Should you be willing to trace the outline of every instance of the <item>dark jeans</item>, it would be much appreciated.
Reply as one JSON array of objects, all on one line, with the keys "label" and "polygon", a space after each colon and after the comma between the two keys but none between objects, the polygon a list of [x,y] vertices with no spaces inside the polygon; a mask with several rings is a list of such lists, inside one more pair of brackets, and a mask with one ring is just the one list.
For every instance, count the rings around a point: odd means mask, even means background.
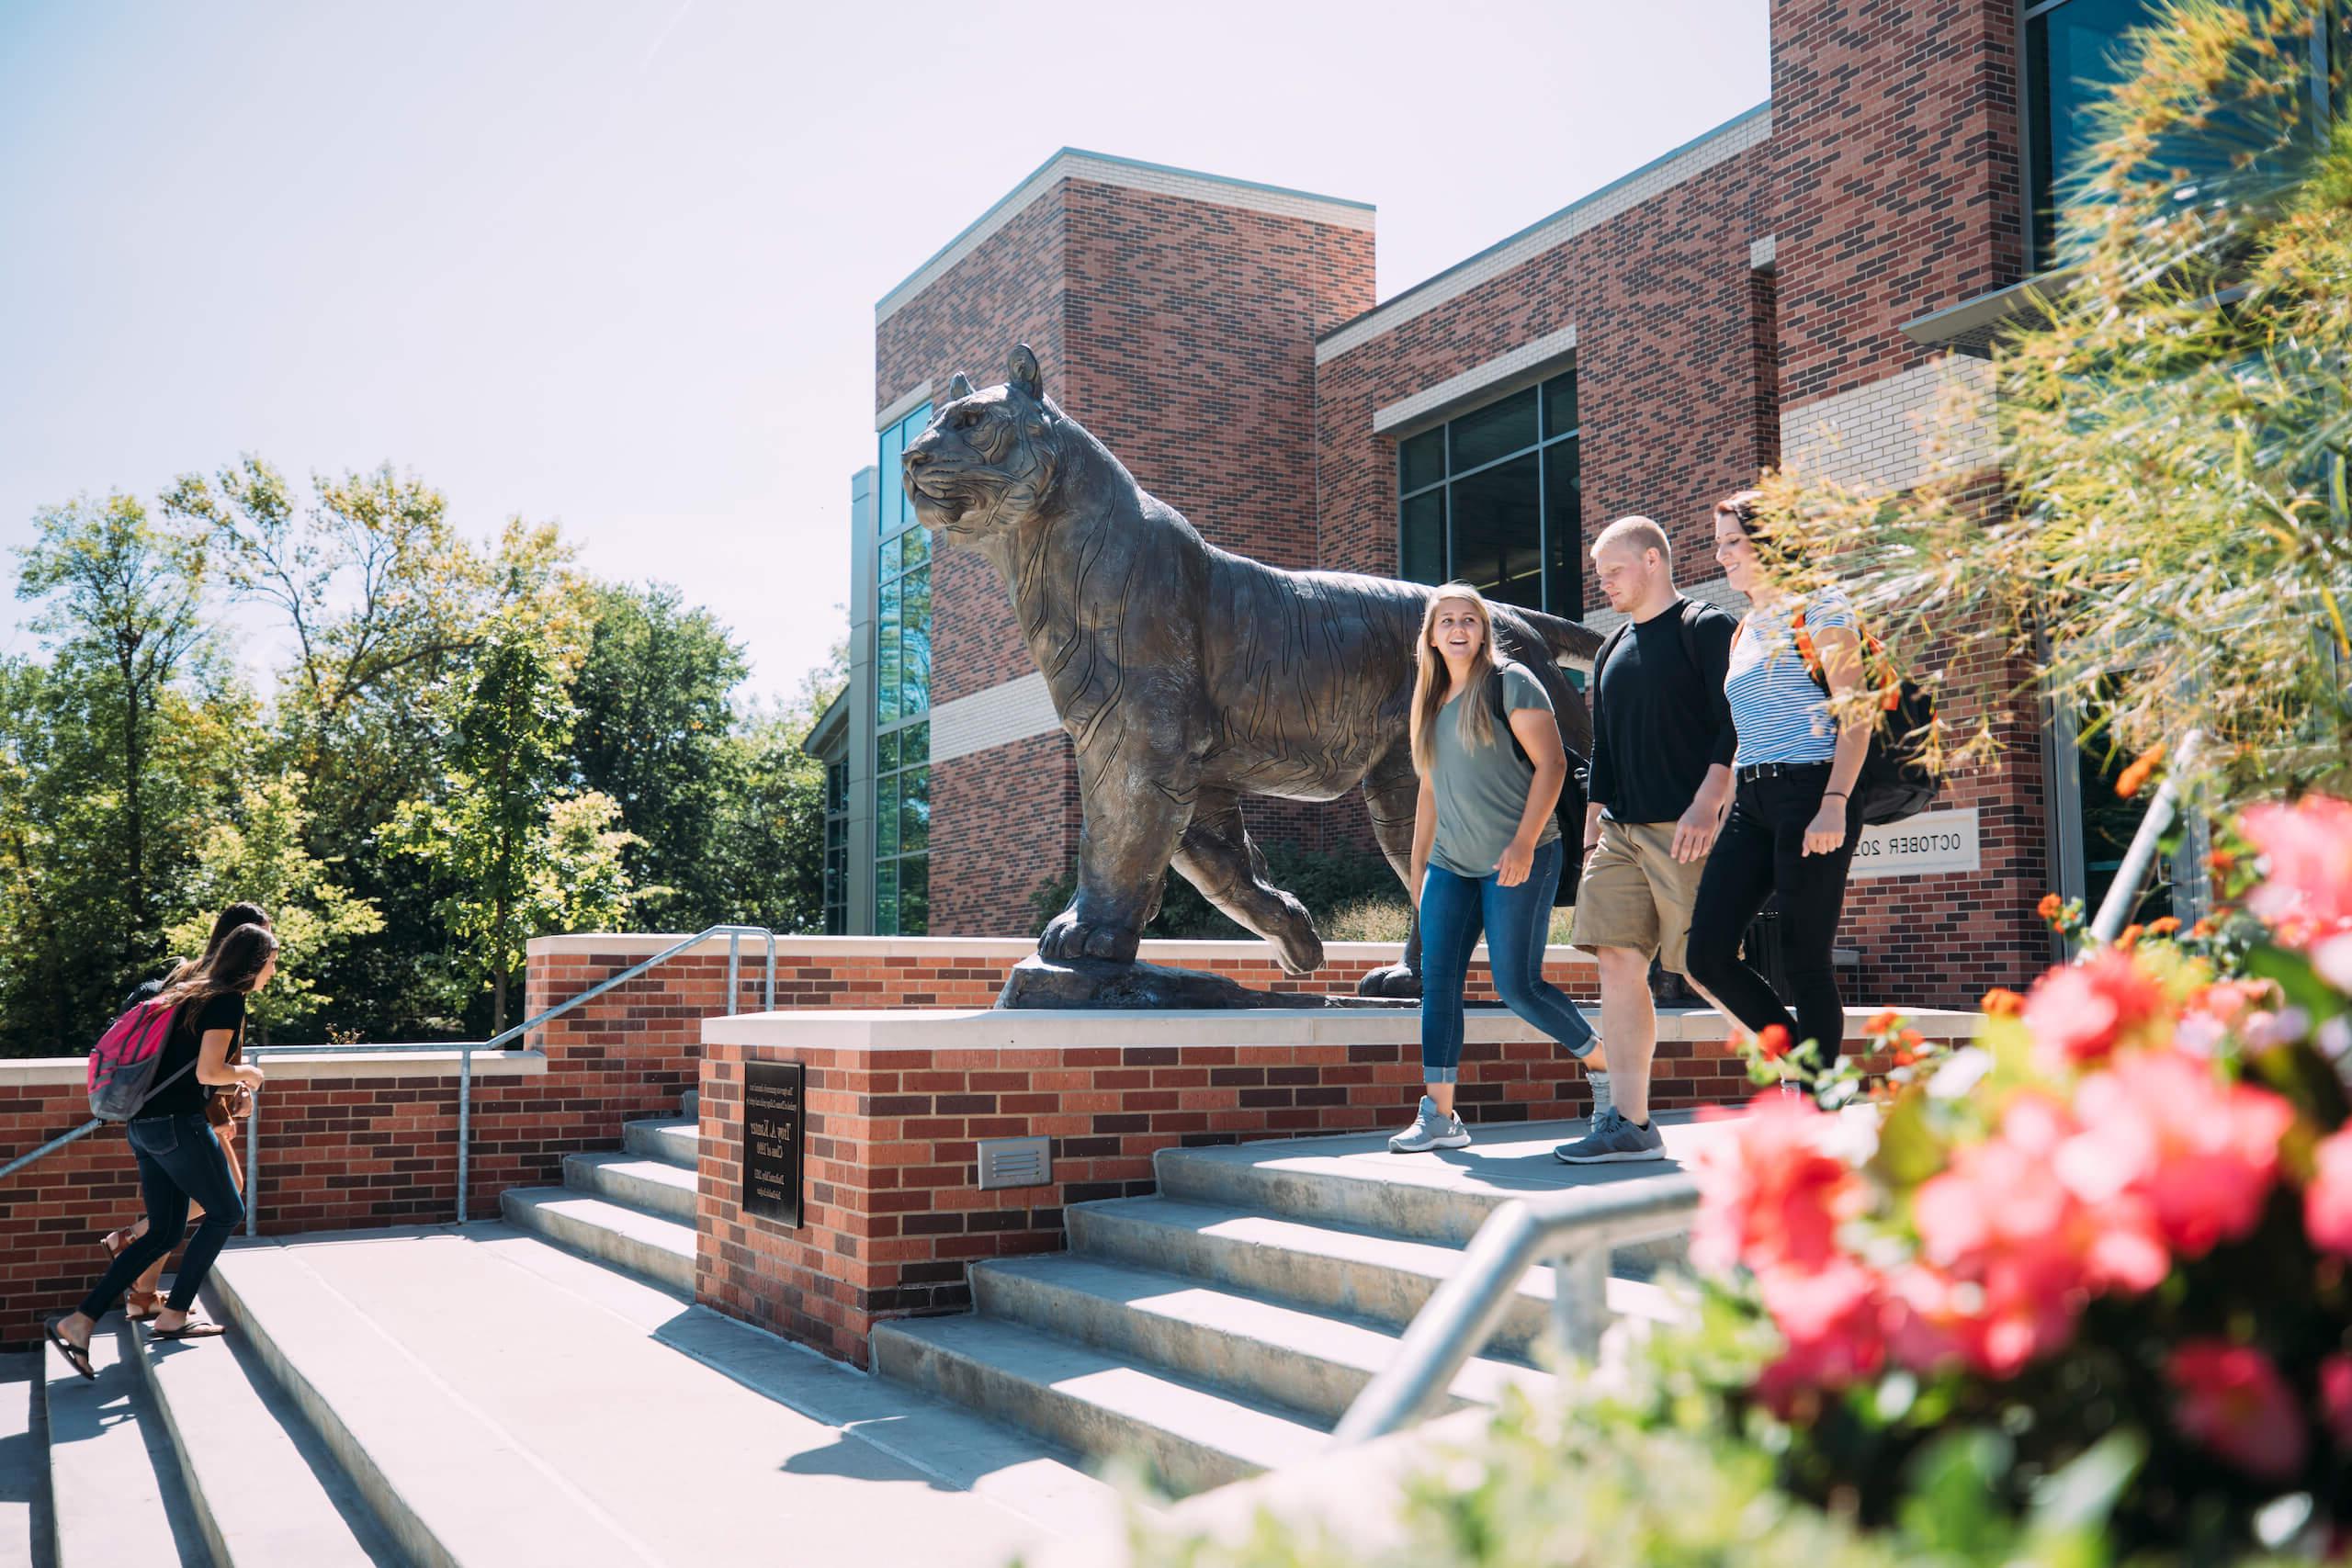
[{"label": "dark jeans", "polygon": [[187,1312],[223,1245],[243,1223],[245,1211],[225,1156],[203,1113],[131,1121],[126,1134],[138,1164],[149,1224],[146,1235],[124,1247],[78,1310],[95,1320],[112,1309],[146,1267],[171,1253],[186,1229],[190,1199],[201,1205],[205,1213],[184,1255],[166,1304],[173,1311]]},{"label": "dark jeans", "polygon": [[[1826,1056],[1834,1054],[1844,1038],[1844,1015],[1833,967],[1833,944],[1860,822],[1849,802],[1845,840],[1830,854],[1803,854],[1804,832],[1821,806],[1831,766],[1826,762],[1739,784],[1731,817],[1710,853],[1697,891],[1689,941],[1689,974],[1753,1032],[1778,1023],[1789,1031],[1791,1044],[1820,1040]],[[1787,978],[1796,998],[1796,1016],[1792,1019],[1761,974],[1738,955],[1743,935],[1771,893],[1779,893],[1779,927]]]},{"label": "dark jeans", "polygon": [[1483,927],[1489,950],[1490,968],[1498,994],[1510,1010],[1554,1038],[1580,1059],[1590,1052],[1595,1034],[1570,998],[1544,978],[1542,969],[1554,895],[1563,865],[1563,843],[1558,840],[1536,849],[1529,876],[1515,887],[1500,886],[1494,873],[1475,880],[1430,864],[1426,871],[1419,914],[1422,953],[1422,1049],[1427,1083],[1455,1083],[1464,1035],[1464,991],[1469,962]]}]

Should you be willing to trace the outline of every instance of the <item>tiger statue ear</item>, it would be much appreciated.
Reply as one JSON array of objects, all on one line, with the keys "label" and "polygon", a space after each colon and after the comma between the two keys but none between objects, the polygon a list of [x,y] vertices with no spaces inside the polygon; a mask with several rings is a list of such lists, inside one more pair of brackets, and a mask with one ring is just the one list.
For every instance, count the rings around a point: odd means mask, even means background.
[{"label": "tiger statue ear", "polygon": [[953,374],[948,384],[947,394],[950,400],[958,400],[970,396],[974,389],[964,373],[959,371]]},{"label": "tiger statue ear", "polygon": [[1028,344],[1020,343],[1010,355],[1009,377],[1011,385],[1032,400],[1042,401],[1044,398],[1041,371],[1036,357]]}]

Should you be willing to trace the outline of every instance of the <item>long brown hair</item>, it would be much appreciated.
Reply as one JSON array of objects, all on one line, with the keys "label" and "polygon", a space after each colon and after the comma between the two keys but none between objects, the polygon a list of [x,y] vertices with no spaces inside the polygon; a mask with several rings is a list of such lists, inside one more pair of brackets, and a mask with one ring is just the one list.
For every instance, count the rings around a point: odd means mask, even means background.
[{"label": "long brown hair", "polygon": [[179,970],[156,998],[178,1007],[231,992],[251,993],[266,964],[278,951],[278,942],[270,928],[254,922],[237,926],[218,942],[204,958]]},{"label": "long brown hair", "polygon": [[203,952],[195,959],[181,958],[174,961],[173,967],[163,978],[167,987],[212,959],[229,935],[242,925],[252,924],[274,930],[272,920],[265,909],[256,903],[239,901],[227,906],[220,914]]},{"label": "long brown hair", "polygon": [[1493,744],[1494,730],[1486,682],[1496,678],[1493,618],[1490,607],[1476,586],[1455,581],[1437,587],[1427,604],[1416,649],[1416,675],[1409,714],[1410,749],[1417,771],[1425,778],[1432,775],[1435,765],[1435,722],[1451,692],[1451,675],[1443,658],[1431,644],[1440,604],[1450,600],[1464,600],[1473,606],[1484,629],[1480,646],[1473,657],[1462,697],[1464,705],[1457,716],[1457,730],[1465,748]]}]

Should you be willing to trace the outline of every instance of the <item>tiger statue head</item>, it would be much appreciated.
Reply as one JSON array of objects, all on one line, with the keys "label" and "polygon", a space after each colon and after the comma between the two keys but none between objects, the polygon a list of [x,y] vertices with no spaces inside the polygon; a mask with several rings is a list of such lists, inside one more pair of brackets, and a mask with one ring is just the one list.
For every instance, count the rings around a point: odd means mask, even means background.
[{"label": "tiger statue head", "polygon": [[925,430],[908,446],[902,458],[902,482],[920,523],[975,543],[1010,533],[1042,512],[1064,467],[1063,438],[1069,422],[1045,394],[1037,358],[1025,343],[1012,350],[1007,382],[976,391],[961,371],[951,377],[947,397]]}]

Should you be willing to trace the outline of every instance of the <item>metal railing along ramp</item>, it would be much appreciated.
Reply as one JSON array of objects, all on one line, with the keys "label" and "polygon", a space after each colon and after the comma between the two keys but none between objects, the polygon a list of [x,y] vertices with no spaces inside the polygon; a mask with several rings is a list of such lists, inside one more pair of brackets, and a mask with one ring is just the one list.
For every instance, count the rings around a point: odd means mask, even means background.
[{"label": "metal railing along ramp", "polygon": [[[723,936],[729,940],[727,996],[730,1006],[739,989],[742,938],[760,937],[765,942],[764,1007],[773,1011],[775,997],[776,965],[775,933],[766,927],[721,923],[688,936],[537,1015],[481,1042],[438,1042],[348,1044],[245,1045],[243,1055],[251,1059],[272,1055],[323,1055],[442,1053],[459,1053],[456,1218],[462,1224],[468,1216],[474,1053],[505,1048],[552,1021],[710,940]],[[248,1118],[243,1153],[246,1179],[246,1232],[257,1235],[264,1095],[255,1095],[253,1114]],[[101,1119],[95,1118],[0,1167],[1,1180],[108,1124]]]}]

